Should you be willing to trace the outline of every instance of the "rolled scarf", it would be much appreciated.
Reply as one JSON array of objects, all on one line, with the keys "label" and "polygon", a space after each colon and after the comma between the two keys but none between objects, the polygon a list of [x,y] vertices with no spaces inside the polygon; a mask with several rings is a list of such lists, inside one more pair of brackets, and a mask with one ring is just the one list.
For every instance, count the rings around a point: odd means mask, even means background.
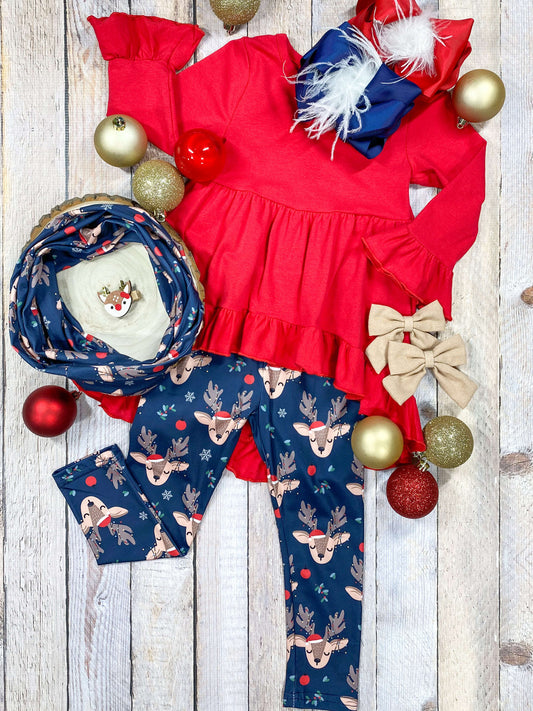
[{"label": "rolled scarf", "polygon": [[[193,259],[174,232],[175,238],[147,212],[127,200],[105,196],[105,200],[72,200],[56,209],[35,228],[16,265],[10,284],[9,327],[11,343],[22,358],[36,369],[70,378],[87,390],[114,395],[134,395],[144,393],[157,385],[172,364],[190,352],[201,326],[204,312],[202,289]],[[103,341],[86,332],[64,304],[58,288],[57,273],[84,260],[91,260],[132,243],[143,245],[148,254],[162,302],[170,319],[155,357],[143,363],[115,350]]]}]

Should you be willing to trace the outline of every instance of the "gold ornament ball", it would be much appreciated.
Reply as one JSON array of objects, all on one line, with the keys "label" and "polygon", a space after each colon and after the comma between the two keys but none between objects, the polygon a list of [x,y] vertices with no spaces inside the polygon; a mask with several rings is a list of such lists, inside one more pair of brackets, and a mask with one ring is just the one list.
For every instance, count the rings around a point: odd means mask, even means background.
[{"label": "gold ornament ball", "polygon": [[357,459],[367,468],[378,470],[389,468],[398,460],[403,450],[404,442],[400,428],[388,418],[381,416],[369,416],[357,423],[352,432],[351,442],[353,451]]},{"label": "gold ornament ball", "polygon": [[174,166],[168,162],[158,159],[147,161],[139,166],[135,172],[132,182],[132,189],[135,198],[142,207],[154,214],[155,218],[161,222],[165,220],[166,213],[174,209],[182,201],[184,194],[184,182],[181,176]]},{"label": "gold ornament ball", "polygon": [[99,156],[110,165],[118,167],[129,167],[139,162],[145,155],[147,148],[147,135],[142,125],[135,119],[129,116],[115,114],[107,117],[97,125],[94,135],[94,145]]},{"label": "gold ornament ball", "polygon": [[224,27],[229,33],[233,32],[236,26],[245,24],[253,18],[260,6],[260,0],[210,0],[211,7],[216,16],[224,23]]},{"label": "gold ornament ball", "polygon": [[505,101],[505,87],[500,77],[490,70],[478,69],[467,72],[460,78],[452,93],[452,102],[454,109],[460,118],[467,122],[481,122],[490,119],[500,111]]},{"label": "gold ornament ball", "polygon": [[429,421],[424,428],[424,434],[426,445],[425,457],[438,467],[447,468],[455,468],[466,462],[472,454],[474,443],[471,431],[467,425],[459,419],[451,416],[439,416]]}]

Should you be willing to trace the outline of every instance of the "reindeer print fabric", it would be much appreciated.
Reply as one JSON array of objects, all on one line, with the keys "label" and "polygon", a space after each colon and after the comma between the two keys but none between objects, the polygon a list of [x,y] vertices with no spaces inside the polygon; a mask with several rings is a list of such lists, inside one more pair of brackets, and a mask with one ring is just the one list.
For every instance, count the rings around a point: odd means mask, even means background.
[{"label": "reindeer print fabric", "polygon": [[[49,219],[26,246],[16,266],[12,277],[9,309],[9,331],[12,345],[23,359],[37,369],[68,377],[78,382],[87,390],[116,395],[130,395],[144,392],[155,386],[166,373],[166,369],[190,351],[202,324],[204,309],[194,264],[182,244],[177,241],[147,212],[124,200],[115,203],[111,198],[109,202],[69,201],[69,206]],[[57,275],[63,270],[123,249],[131,245],[139,245],[147,252],[168,320],[156,356],[145,361],[140,361],[121,353],[102,340],[87,332],[69,310],[60,293]],[[96,292],[92,295],[95,309],[103,309]],[[137,329],[132,328],[131,339],[139,338]]]},{"label": "reindeer print fabric", "polygon": [[354,460],[349,435],[360,415],[358,401],[348,400],[328,379],[271,366],[239,356],[226,357],[195,351],[171,368],[165,380],[142,399],[130,431],[129,454],[125,463],[116,445],[59,470],[53,475],[83,530],[99,563],[175,557],[186,554],[199,530],[206,508],[247,420],[250,424],[255,441],[268,470],[268,481],[283,557],[287,628],[287,674],[284,698],[286,706],[334,710],[355,708],[360,637],[363,561],[363,536],[362,467]]}]

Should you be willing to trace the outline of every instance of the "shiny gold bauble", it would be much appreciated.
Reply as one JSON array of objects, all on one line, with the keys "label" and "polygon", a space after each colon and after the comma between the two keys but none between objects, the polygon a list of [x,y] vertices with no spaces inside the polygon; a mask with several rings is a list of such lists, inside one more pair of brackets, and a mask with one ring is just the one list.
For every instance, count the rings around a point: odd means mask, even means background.
[{"label": "shiny gold bauble", "polygon": [[424,453],[426,458],[438,467],[447,468],[457,467],[467,461],[472,454],[474,443],[471,431],[465,423],[459,419],[451,416],[439,416],[429,421],[424,428],[424,435],[427,449]]},{"label": "shiny gold bauble", "polygon": [[246,24],[253,18],[260,6],[260,0],[209,0],[213,11],[219,19],[223,21],[225,29],[231,34],[238,25]]},{"label": "shiny gold bauble", "polygon": [[174,166],[168,162],[158,159],[147,161],[139,166],[135,172],[132,182],[132,189],[135,198],[141,206],[153,214],[156,219],[162,222],[166,219],[166,213],[174,209],[182,201],[184,194],[184,182],[181,176]]},{"label": "shiny gold bauble", "polygon": [[137,163],[144,157],[147,147],[147,135],[142,125],[135,119],[129,116],[115,114],[107,117],[99,123],[94,134],[94,144],[97,152],[104,161],[113,166],[120,167],[129,167]]},{"label": "shiny gold bauble", "polygon": [[356,458],[367,468],[378,470],[389,468],[398,460],[403,450],[404,442],[400,428],[388,418],[380,416],[369,416],[357,423],[352,431],[351,444]]},{"label": "shiny gold bauble", "polygon": [[490,119],[500,111],[505,101],[505,87],[500,77],[490,70],[478,69],[467,72],[460,78],[452,93],[452,104],[458,116],[465,122],[481,122]]}]

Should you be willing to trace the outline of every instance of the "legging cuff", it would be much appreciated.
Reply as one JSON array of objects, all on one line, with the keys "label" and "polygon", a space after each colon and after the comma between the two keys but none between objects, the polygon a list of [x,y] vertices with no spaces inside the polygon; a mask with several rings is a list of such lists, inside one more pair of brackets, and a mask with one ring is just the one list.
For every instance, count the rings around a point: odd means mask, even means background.
[{"label": "legging cuff", "polygon": [[160,516],[139,491],[138,485],[126,466],[123,455],[118,446],[113,445],[58,469],[52,475],[82,529],[99,565],[110,563],[138,561],[162,557],[173,557],[181,554],[168,536]]}]

